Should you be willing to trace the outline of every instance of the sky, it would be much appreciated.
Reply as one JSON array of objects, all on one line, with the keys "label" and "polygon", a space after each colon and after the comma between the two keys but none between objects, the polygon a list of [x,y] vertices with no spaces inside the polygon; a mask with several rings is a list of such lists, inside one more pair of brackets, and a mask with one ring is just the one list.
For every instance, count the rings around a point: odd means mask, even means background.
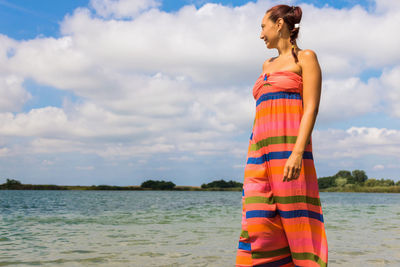
[{"label": "sky", "polygon": [[338,1],[237,1],[81,0],[59,1],[0,0],[0,184],[8,178],[28,184],[85,185],[139,185],[147,179],[172,181],[177,185],[195,186],[221,179],[243,182],[247,148],[255,113],[255,101],[252,94],[252,88],[265,60],[278,54],[276,49],[269,50],[259,38],[261,20],[266,10],[276,4],[299,5],[303,12],[297,44],[302,49],[311,49],[317,53],[323,77],[319,111],[312,135],[314,161],[318,177],[330,176],[341,170],[364,170],[369,178],[400,180],[400,52],[400,36],[395,34],[400,23],[400,2],[387,0],[365,1],[342,0]]}]

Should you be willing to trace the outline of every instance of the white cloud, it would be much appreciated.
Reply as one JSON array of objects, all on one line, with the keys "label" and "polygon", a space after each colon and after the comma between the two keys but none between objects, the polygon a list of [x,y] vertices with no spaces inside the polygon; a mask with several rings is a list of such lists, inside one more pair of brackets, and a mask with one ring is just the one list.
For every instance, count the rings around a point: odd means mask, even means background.
[{"label": "white cloud", "polygon": [[[191,4],[173,13],[162,12],[158,1],[130,1],[92,0],[87,8],[78,8],[60,23],[61,36],[17,41],[0,34],[0,156],[67,153],[95,154],[105,158],[138,157],[137,162],[147,163],[151,157],[159,153],[182,153],[167,157],[171,161],[196,159],[196,156],[228,155],[241,159],[245,153],[247,142],[236,141],[237,137],[250,132],[255,110],[252,87],[261,70],[262,62],[269,57],[276,55],[276,51],[266,50],[265,45],[259,38],[260,23],[266,7],[274,5],[273,1],[250,2],[240,7],[231,7],[209,3],[197,9]],[[303,15],[298,44],[303,49],[310,48],[317,52],[323,73],[323,83],[319,119],[326,124],[380,111],[400,117],[399,60],[398,50],[400,39],[395,33],[400,17],[400,6],[380,0],[375,13],[369,13],[358,6],[348,9],[319,8],[302,3]],[[322,159],[345,157],[350,158],[381,154],[397,156],[399,149],[398,130],[355,127],[346,130],[315,131],[317,150]],[[48,106],[19,112],[32,96],[23,85],[28,78],[41,85],[72,92],[80,100],[76,102],[65,101],[61,107]],[[384,69],[382,76],[363,82],[358,76],[361,72]],[[377,46],[384,53],[376,53]],[[234,168],[239,169],[240,164],[234,164]]]},{"label": "white cloud", "polygon": [[313,130],[313,147],[318,158],[325,159],[348,158],[361,158],[368,155],[391,157],[400,160],[400,130],[370,127],[351,127],[346,130],[333,129],[325,130]]},{"label": "white cloud", "polygon": [[11,111],[20,111],[23,105],[32,97],[30,93],[25,90],[22,85],[23,81],[23,77],[12,74],[4,75],[0,74],[0,112]]},{"label": "white cloud", "polygon": [[[377,0],[377,5],[378,11],[370,13],[358,5],[348,9],[338,9],[329,7],[318,8],[305,4],[300,5],[303,9],[302,26],[299,35],[305,48],[311,47],[315,49],[319,56],[322,67],[324,73],[338,77],[345,77],[349,75],[355,75],[366,69],[379,69],[385,66],[398,63],[400,56],[396,51],[400,45],[400,38],[392,34],[395,30],[396,25],[400,25],[400,8],[392,1],[387,1]],[[376,52],[378,46],[381,53]]]},{"label": "white cloud", "polygon": [[395,13],[399,11],[400,9],[400,2],[396,1],[388,0],[375,0],[376,8],[376,13],[379,14]]},{"label": "white cloud", "polygon": [[51,106],[39,109],[33,109],[26,113],[19,113],[15,115],[11,113],[0,113],[0,131],[2,135],[9,136],[51,136],[65,131],[65,125],[67,120],[64,111],[58,108],[52,107]]},{"label": "white cloud", "polygon": [[21,41],[14,46],[14,54],[8,59],[4,63],[7,67],[8,72],[28,78],[34,79],[37,83],[54,87],[58,89],[66,89],[75,90],[79,89],[79,96],[87,96],[90,91],[92,95],[96,93],[95,89],[102,84],[102,68],[93,64],[93,60],[86,55],[84,51],[74,45],[74,39],[68,35],[57,39],[52,37],[46,38],[38,38],[26,41]]},{"label": "white cloud", "polygon": [[91,0],[89,4],[93,8],[94,8],[97,14],[105,18],[111,17],[120,18],[133,17],[137,15],[142,11],[153,7],[157,7],[161,5],[161,2],[152,0],[118,0]]},{"label": "white cloud", "polygon": [[363,82],[357,77],[350,77],[343,79],[331,79],[323,81],[320,105],[319,119],[327,123],[331,121],[339,121],[360,115],[380,111],[381,107],[381,94],[379,94],[379,81],[375,78],[370,78],[367,84]]},{"label": "white cloud", "polygon": [[[165,83],[163,87],[184,87],[192,89],[195,85],[209,86],[219,84],[225,87],[240,84],[250,89],[261,68],[265,46],[259,38],[259,22],[262,17],[261,8],[269,5],[268,0],[233,8],[209,3],[198,9],[193,6],[185,6],[175,13],[167,13],[154,9],[140,14],[133,20],[105,20],[93,17],[88,8],[77,8],[73,14],[66,16],[61,25],[62,38],[39,38],[14,44],[14,55],[5,64],[11,72],[35,79],[39,83],[62,89],[73,91],[75,95],[93,100],[97,104],[113,108],[126,107],[132,98],[139,99],[146,86],[146,78],[153,77],[157,73],[165,74],[171,77],[179,77],[186,82]],[[324,86],[321,108],[321,118],[341,120],[345,116],[356,116],[368,112],[368,105],[376,109],[378,89],[372,80],[366,85],[354,76],[369,68],[377,68],[381,66],[365,64],[368,60],[374,63],[387,58],[381,65],[391,64],[398,61],[397,49],[400,38],[385,42],[375,37],[382,33],[383,28],[389,32],[393,30],[398,16],[368,13],[358,6],[348,9],[317,8],[311,5],[303,4],[304,17],[302,23],[300,42],[304,48],[311,47],[318,52],[324,76]],[[146,2],[124,1],[94,1],[91,5],[98,5],[111,12],[117,5],[142,5]],[[179,110],[160,106],[159,109],[165,114]],[[348,108],[349,100],[354,97],[359,98],[352,109]],[[317,18],[330,16],[333,20],[321,20],[322,24],[313,22]],[[354,35],[367,26],[369,34]],[[381,47],[385,54],[374,53],[375,47]],[[338,106],[344,113],[332,112]],[[154,101],[149,93],[145,102]],[[322,30],[327,33],[323,38],[319,38]],[[359,45],[349,46],[344,43],[359,43]],[[150,0],[144,6],[153,4]],[[361,52],[360,48],[369,50]],[[384,22],[387,27],[381,27]]]},{"label": "white cloud", "polygon": [[378,88],[385,101],[388,105],[386,108],[386,112],[400,119],[400,65],[398,65],[393,68],[389,70],[385,69],[380,80],[381,80],[381,86]]},{"label": "white cloud", "polygon": [[[121,95],[117,98],[110,93],[109,101],[94,98],[92,102],[72,103],[65,102],[63,107],[48,107],[33,109],[26,113],[13,114],[9,112],[0,114],[0,131],[3,136],[25,137],[28,144],[18,149],[19,153],[29,153],[28,149],[35,153],[49,153],[66,152],[95,153],[105,157],[112,156],[130,156],[148,154],[155,152],[169,152],[176,147],[180,152],[189,151],[200,155],[222,153],[224,147],[235,149],[231,142],[234,135],[249,131],[249,118],[252,114],[254,101],[244,89],[215,87],[211,89],[190,88],[184,81],[171,79],[163,75],[157,75],[152,77],[142,77],[138,80],[141,84],[138,89],[134,88],[123,88],[115,93]],[[238,151],[234,150],[232,154],[237,155]]]},{"label": "white cloud", "polygon": [[[73,15],[66,18],[61,27],[62,34],[74,36],[75,45],[85,52],[90,58],[95,60],[94,65],[115,69],[148,73],[161,72],[173,75],[183,75],[188,76],[195,81],[204,83],[216,81],[233,84],[233,80],[244,79],[250,75],[248,68],[256,70],[261,68],[250,67],[259,60],[259,56],[262,52],[263,46],[258,38],[258,31],[259,21],[255,15],[256,11],[253,4],[234,9],[215,4],[207,4],[198,10],[193,6],[185,6],[176,13],[170,14],[153,9],[130,21],[106,20],[92,19],[89,9],[77,9]],[[260,52],[257,56],[256,51]],[[261,20],[262,14],[259,14]]]},{"label": "white cloud", "polygon": [[380,164],[373,166],[373,169],[376,170],[383,170],[385,168],[384,165]]}]

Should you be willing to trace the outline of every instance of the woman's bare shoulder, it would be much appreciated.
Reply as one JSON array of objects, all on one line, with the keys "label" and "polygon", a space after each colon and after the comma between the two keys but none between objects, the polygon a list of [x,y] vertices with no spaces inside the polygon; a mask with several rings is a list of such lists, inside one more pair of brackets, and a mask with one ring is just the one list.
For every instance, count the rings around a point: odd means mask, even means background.
[{"label": "woman's bare shoulder", "polygon": [[316,52],[310,49],[306,49],[298,52],[298,56],[300,67],[301,65],[302,70],[307,69],[311,68],[309,67],[314,67],[319,66],[319,64]]},{"label": "woman's bare shoulder", "polygon": [[317,55],[315,51],[311,49],[305,49],[298,52],[298,54],[299,60],[312,61],[317,60]]}]

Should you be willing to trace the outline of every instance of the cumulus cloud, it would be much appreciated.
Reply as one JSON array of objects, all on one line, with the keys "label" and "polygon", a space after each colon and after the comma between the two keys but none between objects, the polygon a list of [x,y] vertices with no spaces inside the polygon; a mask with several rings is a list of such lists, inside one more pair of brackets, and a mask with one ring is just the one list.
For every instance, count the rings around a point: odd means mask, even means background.
[{"label": "cumulus cloud", "polygon": [[141,12],[149,8],[161,6],[161,2],[152,0],[134,0],[136,1],[128,0],[91,0],[89,4],[96,12],[95,13],[105,18],[113,17],[114,18],[131,18],[137,15]]},{"label": "cumulus cloud", "polygon": [[[345,77],[349,75],[357,75],[362,71],[368,69],[379,69],[388,65],[397,64],[400,58],[400,55],[396,51],[400,44],[400,39],[392,34],[395,30],[395,26],[400,23],[400,7],[392,1],[380,0],[375,0],[377,9],[370,12],[358,5],[348,9],[338,9],[331,7],[316,8],[312,6],[301,4],[304,11],[302,22],[301,34],[304,47],[313,47],[319,54],[320,61],[324,73],[337,77]],[[376,53],[377,46],[384,53]]]},{"label": "cumulus cloud", "polygon": [[4,75],[0,74],[0,112],[13,111],[20,111],[23,105],[32,97],[31,94],[24,89],[22,84],[24,80],[21,76],[16,75],[12,74]]},{"label": "cumulus cloud", "polygon": [[381,111],[382,107],[382,100],[380,90],[380,83],[378,78],[370,78],[367,83],[362,82],[359,77],[349,77],[342,79],[330,79],[323,82],[320,104],[319,120],[323,121],[323,123],[327,124],[334,121],[339,121],[366,114]]},{"label": "cumulus cloud", "polygon": [[323,159],[346,158],[361,158],[368,155],[381,156],[394,158],[396,161],[400,160],[400,130],[383,128],[367,127],[351,127],[345,130],[338,129],[320,130],[315,130],[313,133],[313,146],[315,146],[317,157]]},{"label": "cumulus cloud", "polygon": [[[95,154],[105,158],[136,157],[143,165],[153,154],[179,152],[167,158],[173,161],[181,160],[189,162],[197,156],[212,156],[229,155],[237,159],[244,158],[247,140],[238,140],[249,135],[255,112],[252,86],[260,73],[263,61],[274,55],[276,51],[267,51],[264,42],[259,39],[260,24],[265,8],[274,5],[273,1],[250,2],[242,6],[234,7],[208,3],[199,8],[188,4],[172,14],[160,10],[161,2],[152,0],[129,1],[125,0],[91,0],[88,7],[77,7],[72,14],[66,15],[60,25],[60,37],[42,37],[19,41],[0,35],[0,156],[64,153]],[[383,0],[378,0],[376,10],[369,12],[357,5],[349,9],[320,8],[307,4],[301,4],[304,13],[298,43],[302,49],[310,48],[317,52],[323,73],[323,84],[318,121],[327,124],[370,113],[382,111],[400,118],[399,69],[398,65],[400,38],[392,34],[399,23],[400,7]],[[361,151],[375,155],[381,146],[391,156],[398,150],[398,130],[354,127],[347,130],[333,129],[315,134],[321,157],[326,159],[330,156],[363,157]],[[65,100],[61,106],[47,106],[19,112],[32,97],[24,84],[25,79],[33,79],[37,84],[72,93],[79,101],[73,102]],[[382,69],[381,76],[362,81],[359,73]],[[329,137],[333,142],[323,142],[322,134]],[[389,143],[378,143],[379,138],[387,139]],[[232,168],[239,170],[240,162]],[[376,47],[385,53],[376,53]]]},{"label": "cumulus cloud", "polygon": [[395,117],[400,118],[400,64],[391,69],[385,69],[380,80],[381,82],[379,89],[386,103],[388,104],[386,108],[386,112]]}]

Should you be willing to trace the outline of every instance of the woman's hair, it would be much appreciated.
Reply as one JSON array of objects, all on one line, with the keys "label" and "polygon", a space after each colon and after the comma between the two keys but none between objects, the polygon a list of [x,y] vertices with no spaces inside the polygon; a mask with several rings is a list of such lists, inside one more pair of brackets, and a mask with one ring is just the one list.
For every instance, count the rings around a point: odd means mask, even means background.
[{"label": "woman's hair", "polygon": [[302,15],[302,10],[299,6],[277,5],[276,5],[266,11],[266,13],[270,12],[270,14],[269,19],[273,21],[274,22],[276,22],[278,18],[283,18],[283,19],[287,25],[290,33],[290,41],[292,44],[292,53],[295,58],[295,62],[298,62],[298,59],[293,47],[294,43],[294,40],[298,37],[299,29],[300,28],[294,28],[294,24],[299,23],[301,19]]}]

